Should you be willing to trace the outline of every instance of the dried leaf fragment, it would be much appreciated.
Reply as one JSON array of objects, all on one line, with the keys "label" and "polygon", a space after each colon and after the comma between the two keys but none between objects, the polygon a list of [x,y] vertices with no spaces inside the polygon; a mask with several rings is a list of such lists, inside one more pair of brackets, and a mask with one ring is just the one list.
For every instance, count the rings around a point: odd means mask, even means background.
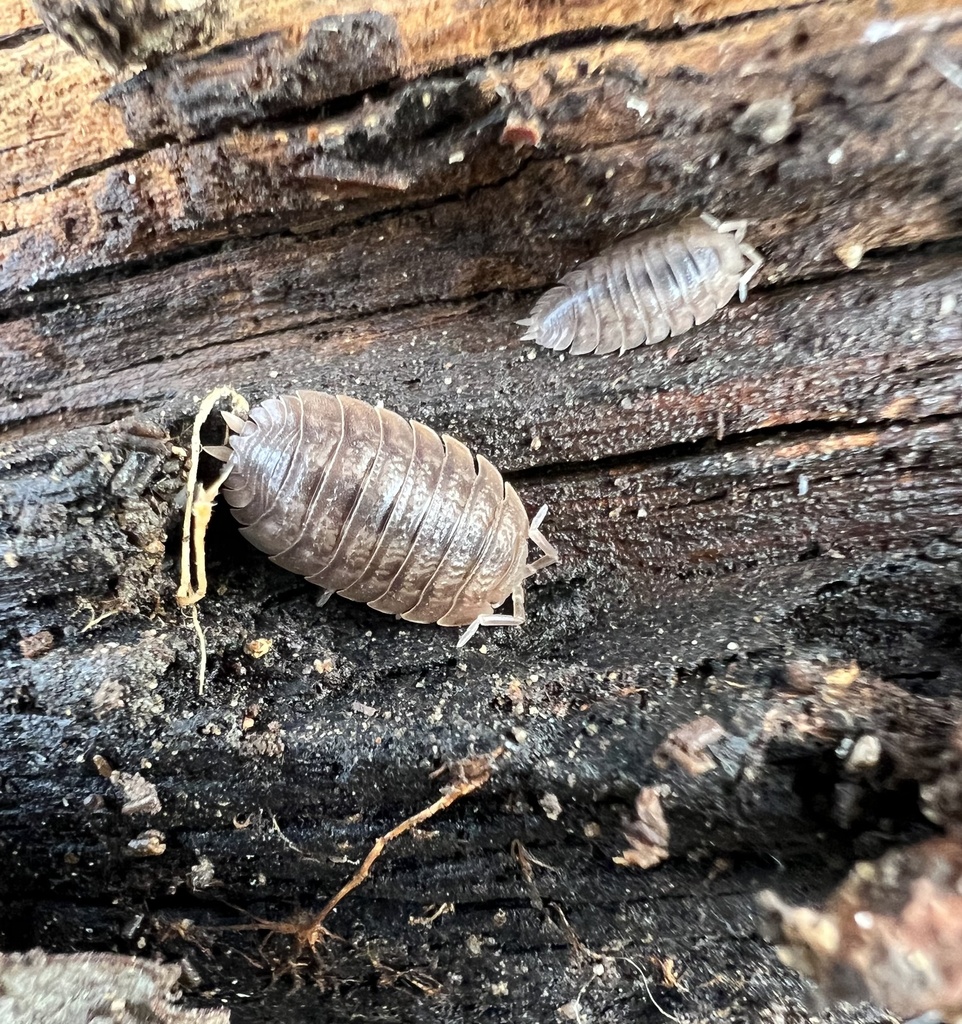
[{"label": "dried leaf fragment", "polygon": [[613,859],[618,865],[636,867],[644,870],[655,866],[668,858],[669,829],[661,803],[663,787],[649,786],[643,788],[637,795],[635,803],[635,819],[625,827],[624,834],[631,847]]},{"label": "dried leaf fragment", "polygon": [[711,771],[717,767],[717,763],[708,748],[723,739],[727,734],[725,729],[714,719],[708,716],[700,716],[684,724],[670,733],[654,752],[653,759],[658,768],[666,768],[671,761],[693,776],[704,774]]}]

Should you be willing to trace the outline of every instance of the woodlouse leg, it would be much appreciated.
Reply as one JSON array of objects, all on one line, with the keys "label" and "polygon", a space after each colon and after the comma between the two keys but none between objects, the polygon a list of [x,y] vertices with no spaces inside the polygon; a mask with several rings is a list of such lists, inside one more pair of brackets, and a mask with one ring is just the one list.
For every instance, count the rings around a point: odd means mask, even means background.
[{"label": "woodlouse leg", "polygon": [[748,220],[720,220],[709,213],[703,213],[702,218],[708,226],[722,234],[730,233],[734,234],[736,242],[745,242],[745,233],[748,229]]},{"label": "woodlouse leg", "polygon": [[[525,602],[523,585],[519,582],[512,595],[513,614],[494,613],[478,616],[467,628],[458,641],[457,648],[463,647],[471,638],[480,626],[520,626],[526,621]],[[528,537],[544,554],[525,567],[524,579],[559,560],[557,551],[544,536],[539,529],[548,511],[548,506],[543,504],[530,523]]]},{"label": "woodlouse leg", "polygon": [[543,505],[533,519],[529,527],[529,540],[535,544],[542,553],[540,557],[525,567],[525,579],[545,568],[557,562],[559,557],[557,551],[543,535],[539,528],[547,513],[548,505]]},{"label": "woodlouse leg", "polygon": [[234,433],[240,433],[246,424],[246,419],[241,417],[230,411],[222,411],[221,415],[228,428]]},{"label": "woodlouse leg", "polygon": [[315,602],[316,607],[320,608],[324,606],[336,591],[332,590],[324,590]]},{"label": "woodlouse leg", "polygon": [[700,218],[714,230],[720,233],[730,233],[734,234],[735,240],[739,242],[743,241],[749,222],[744,219],[728,221],[721,221],[707,213],[701,213]]},{"label": "woodlouse leg", "polygon": [[738,290],[739,300],[743,302],[746,300],[748,283],[761,267],[764,261],[760,253],[753,247],[747,243],[741,242],[739,248],[742,255],[748,260],[750,265],[743,273],[739,279],[738,286]]},{"label": "woodlouse leg", "polygon": [[233,451],[229,445],[204,446],[204,452],[216,459],[226,463],[231,456]]},{"label": "woodlouse leg", "polygon": [[491,613],[479,616],[469,625],[457,643],[457,648],[463,647],[481,626],[521,626],[526,620],[526,614],[524,606],[524,592],[523,587],[520,583],[512,593],[513,614],[497,613]]}]

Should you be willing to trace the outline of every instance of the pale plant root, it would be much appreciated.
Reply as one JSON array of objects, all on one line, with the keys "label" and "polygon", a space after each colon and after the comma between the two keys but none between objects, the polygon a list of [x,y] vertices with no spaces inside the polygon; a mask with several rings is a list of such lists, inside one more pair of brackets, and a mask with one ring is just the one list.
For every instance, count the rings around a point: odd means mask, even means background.
[{"label": "pale plant root", "polygon": [[202,448],[200,432],[218,401],[230,397],[233,415],[245,416],[250,409],[246,399],[231,387],[223,386],[210,391],[203,399],[193,422],[181,542],[181,565],[180,584],[176,593],[176,601],[180,607],[190,608],[194,628],[198,637],[199,651],[198,684],[199,692],[203,692],[206,672],[206,640],[199,621],[196,605],[207,593],[205,537],[216,498],[230,471],[229,462],[211,484],[207,485],[198,482],[198,465]]}]

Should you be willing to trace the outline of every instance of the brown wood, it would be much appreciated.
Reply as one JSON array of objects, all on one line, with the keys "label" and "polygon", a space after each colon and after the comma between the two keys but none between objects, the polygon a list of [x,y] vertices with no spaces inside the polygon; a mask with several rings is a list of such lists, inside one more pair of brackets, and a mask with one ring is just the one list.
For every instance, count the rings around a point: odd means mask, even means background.
[{"label": "brown wood", "polygon": [[[15,3],[0,12],[0,460],[0,811],[0,948],[188,958],[189,1007],[229,1007],[234,1022],[658,1019],[753,1020],[804,1013],[807,991],[759,935],[755,893],[770,887],[788,902],[816,904],[857,860],[956,825],[959,786],[950,737],[960,715],[962,424],[962,92],[931,64],[935,54],[962,61],[962,8],[946,2],[775,4],[381,4],[371,11],[296,1],[205,9],[218,26],[192,53],[167,53],[146,30],[122,55],[151,65],[117,74],[74,52]],[[207,690],[196,693],[197,637],[175,602],[185,450],[199,397],[226,383],[253,401],[300,387],[348,393],[454,435],[505,472],[531,513],[544,501],[562,562],[530,581],[526,627],[483,632],[459,652],[454,630],[413,626],[337,598],[317,610],[314,589],[247,546],[222,508],[208,535],[211,593],[198,609],[209,652]],[[516,322],[562,273],[631,232],[699,211],[749,219],[748,239],[767,260],[748,297],[682,337],[619,357],[561,359],[522,341]],[[388,834],[369,875],[322,924],[342,938],[298,949],[317,914]],[[498,752],[487,779],[454,803],[435,771]],[[879,762],[854,773],[844,753],[863,735],[879,739]],[[888,1019],[865,1006],[837,1014],[846,1024]],[[58,27],[77,25],[74,3],[52,12]],[[119,4],[115,24],[141,25]],[[267,984],[294,973],[312,985]]]}]

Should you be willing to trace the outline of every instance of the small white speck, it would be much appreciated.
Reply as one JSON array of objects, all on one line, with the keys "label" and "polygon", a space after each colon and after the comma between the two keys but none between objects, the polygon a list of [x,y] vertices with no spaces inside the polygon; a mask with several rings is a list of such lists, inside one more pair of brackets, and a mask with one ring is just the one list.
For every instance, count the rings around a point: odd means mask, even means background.
[{"label": "small white speck", "polygon": [[955,294],[947,294],[942,297],[939,312],[940,316],[948,316],[955,312],[957,305],[957,300]]},{"label": "small white speck", "polygon": [[806,496],[809,490],[809,478],[804,474],[800,474],[798,478],[798,496],[802,497]]},{"label": "small white speck", "polygon": [[844,151],[842,147],[837,147],[829,153],[827,160],[828,163],[833,166],[839,164],[842,160],[844,156]]},{"label": "small white speck", "polygon": [[463,162],[465,155],[463,151],[457,150],[450,153],[448,160],[450,164],[455,164]]},{"label": "small white speck", "polygon": [[732,651],[737,651],[739,648],[739,643],[732,641],[727,644],[727,650]]},{"label": "small white speck", "polygon": [[648,102],[639,96],[633,94],[628,97],[626,104],[627,108],[634,110],[638,113],[639,117],[644,118],[649,111],[650,107]]},{"label": "small white speck", "polygon": [[870,44],[875,44],[900,33],[905,22],[882,20],[884,21],[874,21],[867,27],[863,33],[863,41]]},{"label": "small white speck", "polygon": [[871,929],[874,925],[874,915],[867,911],[858,911],[854,916],[855,923],[859,928],[866,929]]}]

